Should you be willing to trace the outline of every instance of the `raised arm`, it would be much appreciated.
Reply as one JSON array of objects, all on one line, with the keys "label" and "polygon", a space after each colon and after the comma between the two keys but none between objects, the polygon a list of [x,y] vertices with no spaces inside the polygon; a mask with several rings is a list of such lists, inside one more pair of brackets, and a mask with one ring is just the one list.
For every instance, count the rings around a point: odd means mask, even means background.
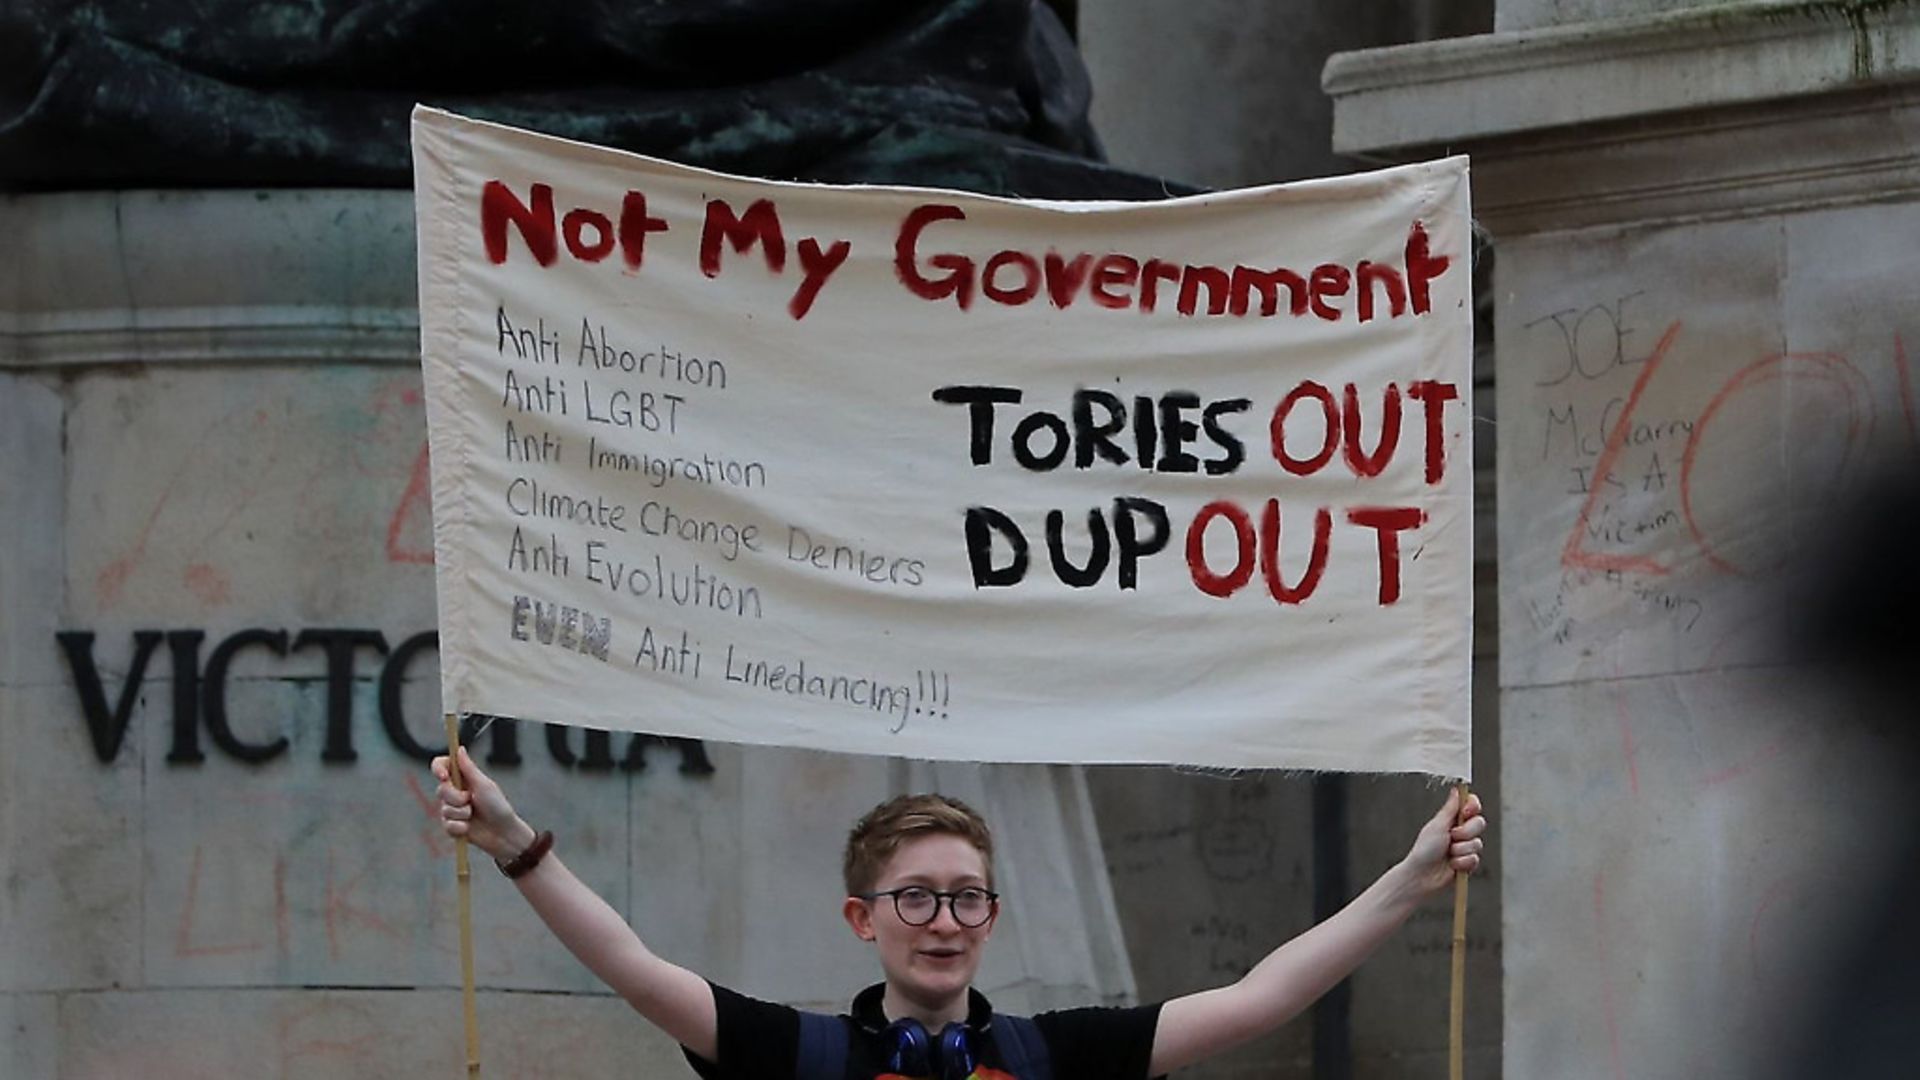
[{"label": "raised arm", "polygon": [[1335,915],[1277,948],[1234,984],[1169,1000],[1160,1011],[1148,1075],[1158,1076],[1215,1055],[1268,1032],[1300,1013],[1345,977],[1402,924],[1421,902],[1447,886],[1456,872],[1472,872],[1478,865],[1487,823],[1477,797],[1469,796],[1463,808],[1457,791],[1419,833],[1408,855]]},{"label": "raised arm", "polygon": [[[629,1002],[645,1018],[703,1058],[714,1060],[717,1053],[717,1023],[713,993],[703,977],[654,955],[622,917],[569,870],[557,854],[550,852],[533,870],[515,880],[520,892],[559,940],[602,981]],[[457,790],[450,781],[447,756],[432,761],[445,831],[451,836],[464,837],[498,862],[526,850],[537,834],[514,810],[497,783],[483,773],[463,748],[458,752],[467,791]]]}]

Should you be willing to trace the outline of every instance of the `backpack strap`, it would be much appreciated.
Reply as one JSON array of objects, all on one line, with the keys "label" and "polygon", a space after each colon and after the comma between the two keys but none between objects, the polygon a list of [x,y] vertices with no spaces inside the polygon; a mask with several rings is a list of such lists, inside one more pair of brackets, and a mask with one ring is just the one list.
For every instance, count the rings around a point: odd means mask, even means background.
[{"label": "backpack strap", "polygon": [[1030,1017],[1005,1015],[996,1013],[993,1017],[991,1031],[1002,1061],[1017,1080],[1053,1080],[1050,1054],[1044,1036],[1038,1026]]},{"label": "backpack strap", "polygon": [[839,1016],[803,1011],[799,1012],[799,1028],[795,1080],[844,1080],[849,1050],[849,1037],[846,1025]]}]

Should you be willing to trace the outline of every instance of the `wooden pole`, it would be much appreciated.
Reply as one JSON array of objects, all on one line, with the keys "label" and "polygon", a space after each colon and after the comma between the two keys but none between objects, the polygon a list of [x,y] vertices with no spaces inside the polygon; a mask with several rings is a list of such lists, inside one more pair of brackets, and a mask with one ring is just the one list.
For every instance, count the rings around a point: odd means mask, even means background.
[{"label": "wooden pole", "polygon": [[[455,844],[456,870],[467,1066],[468,1080],[476,1080],[480,1075],[478,1028],[476,1010],[469,843],[466,837],[457,837]],[[446,713],[445,720],[450,765],[449,774],[455,789],[465,790],[464,776],[459,763],[459,725],[454,713]]]},{"label": "wooden pole", "polygon": [[[1469,875],[1458,871],[1455,881],[1453,926],[1451,944],[1451,989],[1449,1027],[1449,1080],[1464,1080],[1464,1007],[1466,944],[1466,921]],[[1468,786],[1462,783],[1456,786],[1463,808],[1468,798]]]}]

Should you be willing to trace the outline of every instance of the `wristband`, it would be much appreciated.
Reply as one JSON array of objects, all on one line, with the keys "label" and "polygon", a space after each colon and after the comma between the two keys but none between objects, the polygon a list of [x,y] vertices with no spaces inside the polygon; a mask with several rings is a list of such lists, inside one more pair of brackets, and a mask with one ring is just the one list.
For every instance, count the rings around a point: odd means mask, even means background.
[{"label": "wristband", "polygon": [[555,837],[551,830],[542,830],[523,851],[511,859],[504,862],[496,860],[496,866],[508,879],[518,879],[530,872],[539,864],[552,847]]}]

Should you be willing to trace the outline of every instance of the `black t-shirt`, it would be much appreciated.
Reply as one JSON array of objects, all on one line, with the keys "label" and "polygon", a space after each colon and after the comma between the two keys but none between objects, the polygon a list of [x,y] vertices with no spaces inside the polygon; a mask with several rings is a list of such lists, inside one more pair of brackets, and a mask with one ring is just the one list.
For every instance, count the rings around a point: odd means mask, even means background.
[{"label": "black t-shirt", "polygon": [[[1032,1018],[1046,1042],[1055,1080],[1146,1080],[1160,1005],[1125,1008],[1093,1007],[1040,1013]],[[800,1019],[796,1009],[747,997],[711,983],[716,1006],[718,1062],[710,1062],[686,1050],[687,1060],[704,1080],[790,1080],[796,1073]],[[879,1006],[884,987],[876,984],[858,995],[842,1021],[850,1024],[848,1076],[864,1080],[884,1073],[888,1042],[883,1034],[888,1023]],[[985,996],[970,990],[968,1025],[976,1032],[971,1042],[979,1064],[1005,1072],[992,1035],[982,1030],[992,1013]]]}]

